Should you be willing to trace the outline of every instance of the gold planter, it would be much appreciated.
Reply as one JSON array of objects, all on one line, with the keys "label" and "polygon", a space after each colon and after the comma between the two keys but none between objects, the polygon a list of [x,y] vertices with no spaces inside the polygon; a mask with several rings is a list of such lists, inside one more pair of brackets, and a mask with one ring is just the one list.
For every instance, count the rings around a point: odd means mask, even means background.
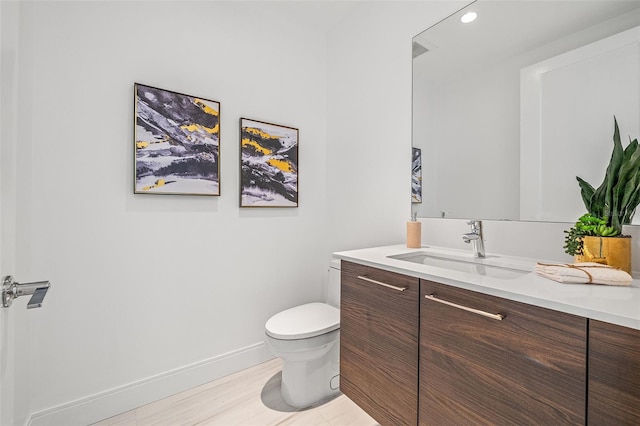
[{"label": "gold planter", "polygon": [[631,274],[631,237],[609,237],[587,236],[583,238],[583,255],[576,255],[575,262],[593,262],[602,263],[625,271]]}]

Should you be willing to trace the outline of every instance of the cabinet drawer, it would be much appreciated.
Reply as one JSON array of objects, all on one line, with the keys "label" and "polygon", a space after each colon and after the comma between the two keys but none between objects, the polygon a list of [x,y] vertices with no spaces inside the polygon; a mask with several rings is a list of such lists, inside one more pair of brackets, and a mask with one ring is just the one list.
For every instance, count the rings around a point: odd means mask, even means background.
[{"label": "cabinet drawer", "polygon": [[[423,280],[421,284],[420,381],[420,425],[466,424],[554,424],[584,424],[586,409],[586,347],[587,319]],[[425,298],[428,294],[460,307]]]},{"label": "cabinet drawer", "polygon": [[417,424],[419,297],[419,279],[342,261],[341,299],[341,339],[340,354],[341,390],[382,425]]},{"label": "cabinet drawer", "polygon": [[589,321],[589,386],[588,409],[588,423],[594,425],[640,425],[640,330],[637,330],[593,320]]}]

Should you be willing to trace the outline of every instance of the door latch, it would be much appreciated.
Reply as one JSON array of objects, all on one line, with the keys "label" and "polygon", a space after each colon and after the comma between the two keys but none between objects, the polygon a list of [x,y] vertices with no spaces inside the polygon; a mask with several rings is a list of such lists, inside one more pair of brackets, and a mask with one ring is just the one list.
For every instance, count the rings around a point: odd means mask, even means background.
[{"label": "door latch", "polygon": [[50,281],[45,281],[35,282],[20,284],[22,283],[15,282],[13,276],[6,276],[3,281],[2,286],[2,303],[3,307],[10,307],[14,299],[21,296],[33,295],[27,304],[27,309],[37,308],[41,307],[44,298],[50,286]]}]

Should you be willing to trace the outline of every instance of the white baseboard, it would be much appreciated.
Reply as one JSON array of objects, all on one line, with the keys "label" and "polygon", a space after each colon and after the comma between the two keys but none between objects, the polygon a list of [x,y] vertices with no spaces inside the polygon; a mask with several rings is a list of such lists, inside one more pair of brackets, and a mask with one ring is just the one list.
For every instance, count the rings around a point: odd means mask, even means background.
[{"label": "white baseboard", "polygon": [[31,426],[56,426],[61,425],[70,426],[75,425],[84,426],[130,410],[217,379],[253,366],[274,358],[264,343],[261,342],[192,364],[181,367],[144,379],[34,413],[30,417],[27,424]]}]

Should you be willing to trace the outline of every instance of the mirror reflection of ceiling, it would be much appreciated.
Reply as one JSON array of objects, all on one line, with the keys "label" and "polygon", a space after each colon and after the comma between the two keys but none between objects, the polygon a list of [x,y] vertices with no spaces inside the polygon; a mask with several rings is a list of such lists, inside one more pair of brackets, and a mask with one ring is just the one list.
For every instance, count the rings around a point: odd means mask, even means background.
[{"label": "mirror reflection of ceiling", "polygon": [[[498,61],[569,36],[575,37],[578,44],[588,42],[611,35],[611,27],[603,26],[602,33],[591,31],[587,34],[581,34],[583,29],[595,26],[621,15],[640,9],[640,1],[596,0],[540,1],[487,1],[479,0],[474,3],[414,37],[413,42],[429,50],[413,59],[414,73],[424,78],[441,81],[449,76],[479,68],[484,64]],[[476,20],[468,24],[462,24],[458,18],[468,11],[475,11],[478,15]],[[615,31],[621,31],[634,26],[632,21],[626,27],[623,21]]]}]

